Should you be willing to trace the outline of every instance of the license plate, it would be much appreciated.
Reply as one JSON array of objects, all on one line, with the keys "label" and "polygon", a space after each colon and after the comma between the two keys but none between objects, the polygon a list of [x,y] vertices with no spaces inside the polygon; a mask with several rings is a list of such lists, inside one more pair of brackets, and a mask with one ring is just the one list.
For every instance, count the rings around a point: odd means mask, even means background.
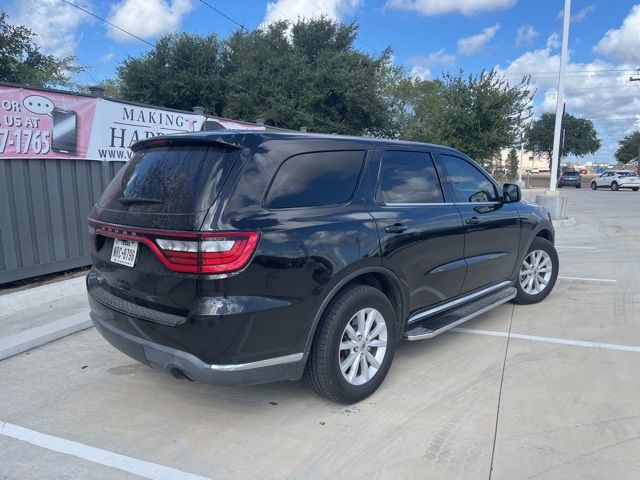
[{"label": "license plate", "polygon": [[138,242],[129,240],[119,239],[115,238],[111,256],[111,262],[123,265],[129,267],[134,267],[138,248]]}]

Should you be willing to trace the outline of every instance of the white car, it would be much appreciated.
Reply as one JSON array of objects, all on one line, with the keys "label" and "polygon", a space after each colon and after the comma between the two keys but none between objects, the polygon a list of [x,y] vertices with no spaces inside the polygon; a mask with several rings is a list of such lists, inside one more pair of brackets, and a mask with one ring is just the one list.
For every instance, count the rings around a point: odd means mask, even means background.
[{"label": "white car", "polygon": [[609,188],[615,192],[621,188],[629,188],[637,192],[640,188],[640,178],[636,172],[628,170],[617,170],[615,171],[607,171],[592,180],[591,185],[592,190],[596,190],[603,187]]}]

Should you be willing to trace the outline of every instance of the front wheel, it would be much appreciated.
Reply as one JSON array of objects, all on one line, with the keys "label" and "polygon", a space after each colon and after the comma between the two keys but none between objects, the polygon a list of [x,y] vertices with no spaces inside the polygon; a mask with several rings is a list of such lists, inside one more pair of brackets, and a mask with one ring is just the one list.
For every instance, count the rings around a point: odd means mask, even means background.
[{"label": "front wheel", "polygon": [[617,182],[612,182],[611,187],[610,187],[612,191],[617,191],[619,190],[619,186]]},{"label": "front wheel", "polygon": [[591,185],[591,189],[593,190],[597,190],[598,187],[596,183],[594,182],[592,182]]},{"label": "front wheel", "polygon": [[538,303],[548,296],[555,284],[557,278],[559,266],[559,259],[554,245],[546,239],[537,236],[532,243],[524,260],[521,265],[516,283],[517,294],[513,302],[519,304],[529,304]]},{"label": "front wheel", "polygon": [[386,296],[380,291],[372,287],[363,285],[355,285],[347,289],[336,297],[327,308],[318,326],[312,345],[304,375],[307,381],[316,393],[333,401],[348,404],[359,402],[369,396],[380,386],[389,370],[394,355],[396,334],[395,328],[396,324],[394,309]]}]

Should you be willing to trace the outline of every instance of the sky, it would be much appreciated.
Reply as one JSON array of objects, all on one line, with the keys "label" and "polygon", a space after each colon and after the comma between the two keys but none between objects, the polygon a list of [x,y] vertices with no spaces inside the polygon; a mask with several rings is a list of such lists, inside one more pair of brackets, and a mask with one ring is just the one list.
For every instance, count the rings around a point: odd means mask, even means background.
[{"label": "sky", "polygon": [[[516,83],[524,73],[530,76],[536,91],[534,102],[536,114],[556,110],[563,0],[279,0],[273,1],[245,0],[68,0],[151,43],[164,33],[176,31],[203,34],[215,33],[225,38],[241,25],[251,30],[277,20],[327,16],[343,22],[356,22],[360,27],[357,48],[374,55],[389,47],[393,48],[393,60],[410,74],[424,78],[439,78],[443,71],[474,73],[495,68]],[[629,76],[640,77],[640,33],[640,2],[629,0],[572,0],[566,102],[567,112],[592,119],[603,141],[603,146],[597,155],[586,157],[587,161],[612,162],[619,138],[640,127],[640,82],[629,82]],[[39,35],[37,40],[46,52],[57,56],[76,55],[80,63],[91,68],[73,79],[80,83],[94,84],[115,74],[116,67],[128,56],[136,56],[150,49],[148,45],[59,0],[8,0],[3,3],[11,23],[26,25]]]}]

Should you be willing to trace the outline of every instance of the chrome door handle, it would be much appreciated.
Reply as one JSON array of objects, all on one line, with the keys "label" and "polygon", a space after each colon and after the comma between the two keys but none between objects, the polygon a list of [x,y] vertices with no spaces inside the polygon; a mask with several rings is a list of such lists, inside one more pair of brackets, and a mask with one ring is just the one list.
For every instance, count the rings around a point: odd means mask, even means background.
[{"label": "chrome door handle", "polygon": [[408,226],[401,224],[396,224],[385,227],[385,231],[389,233],[402,233],[407,230]]}]

